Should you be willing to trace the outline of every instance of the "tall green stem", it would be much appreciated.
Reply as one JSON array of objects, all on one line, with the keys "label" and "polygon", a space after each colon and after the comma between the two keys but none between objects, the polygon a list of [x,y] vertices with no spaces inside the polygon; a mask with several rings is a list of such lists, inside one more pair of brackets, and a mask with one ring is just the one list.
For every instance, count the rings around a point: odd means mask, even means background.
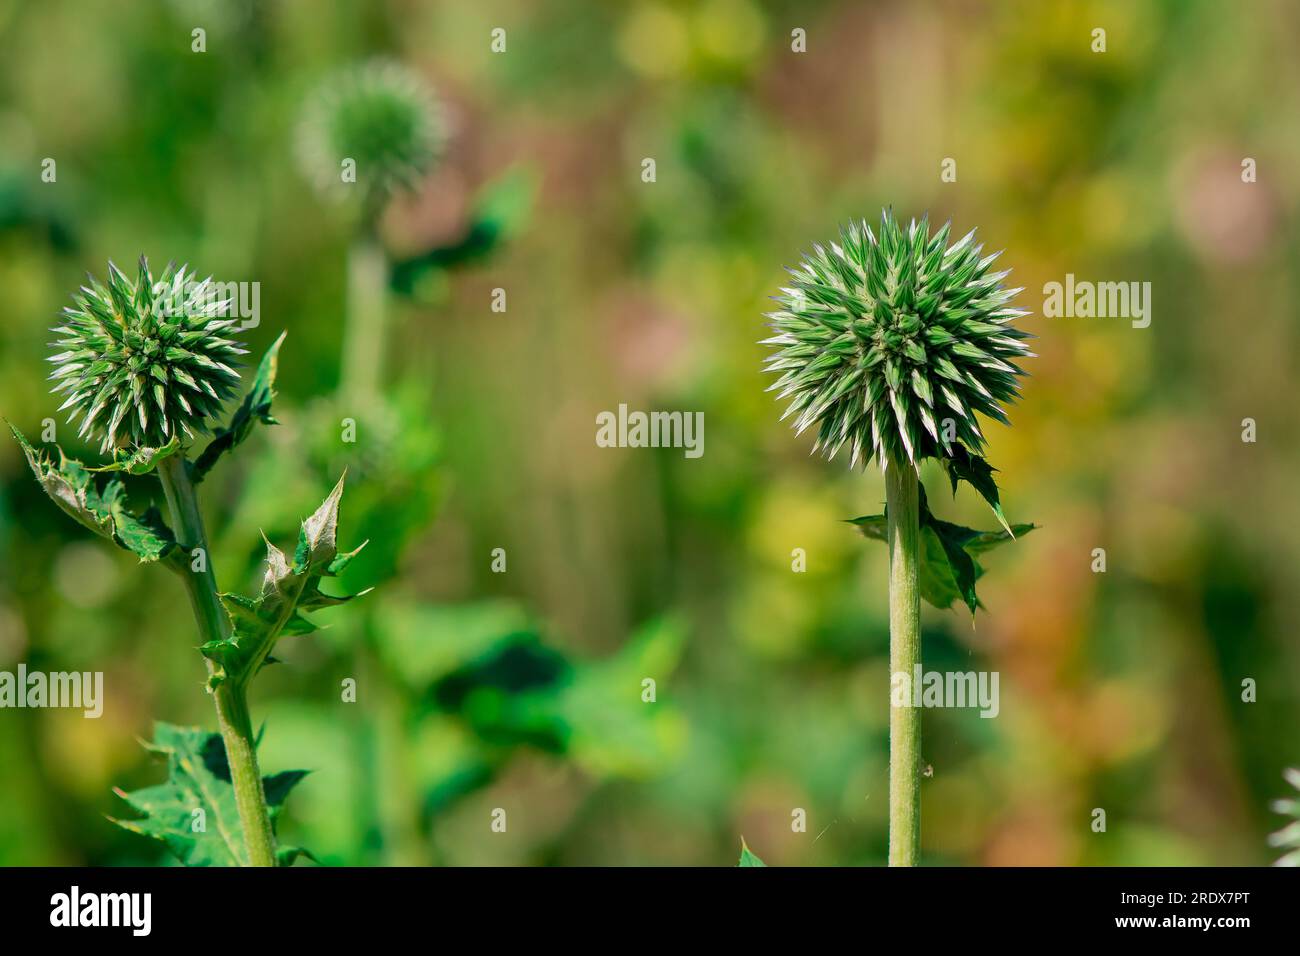
[{"label": "tall green stem", "polygon": [[[920,541],[919,512],[919,480],[913,464],[889,461],[886,473],[886,484],[890,570],[890,677],[902,674],[910,686],[915,668],[921,664],[919,583]],[[890,706],[889,866],[911,866],[917,863],[920,832],[920,759],[921,713],[919,701],[909,700],[910,707]]]},{"label": "tall green stem", "polygon": [[341,390],[346,401],[356,403],[366,410],[379,390],[387,342],[385,298],[387,294],[388,264],[385,252],[373,228],[365,227],[353,242],[349,251],[347,267],[347,306],[342,357]]},{"label": "tall green stem", "polygon": [[[225,681],[214,692],[219,727],[224,743],[239,815],[251,864],[255,866],[276,866],[276,846],[257,760],[253,730],[244,686],[239,682]],[[162,460],[157,469],[168,503],[174,532],[186,553],[202,548],[202,570],[195,571],[191,562],[181,565],[179,572],[189,596],[202,643],[229,637],[228,620],[219,600],[215,577],[212,571],[205,530],[194,487],[188,472],[188,464],[181,453]],[[208,661],[209,674],[213,665]]]}]

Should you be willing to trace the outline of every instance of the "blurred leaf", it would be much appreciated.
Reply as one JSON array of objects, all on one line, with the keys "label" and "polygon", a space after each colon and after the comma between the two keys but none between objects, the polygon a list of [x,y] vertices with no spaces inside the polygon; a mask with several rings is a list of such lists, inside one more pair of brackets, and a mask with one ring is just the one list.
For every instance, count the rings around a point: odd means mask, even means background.
[{"label": "blurred leaf", "polygon": [[505,601],[490,601],[457,605],[407,603],[391,600],[375,608],[375,632],[381,658],[391,671],[411,689],[422,693],[449,675],[488,657],[507,639],[531,633],[526,615],[516,604]]},{"label": "blurred leaf", "polygon": [[137,515],[126,507],[126,488],[119,479],[112,479],[100,491],[90,470],[77,461],[68,458],[57,445],[60,461],[57,466],[42,452],[32,447],[19,430],[11,425],[11,430],[21,445],[29,465],[43,489],[59,507],[85,527],[136,555],[144,562],[158,561],[172,552],[176,544],[159,511],[151,506],[143,515]]},{"label": "blurred leaf", "polygon": [[[246,866],[248,858],[223,742],[219,734],[158,722],[154,730],[154,741],[145,747],[167,758],[168,776],[166,783],[130,792],[114,792],[144,818],[136,820],[112,820],[125,829],[158,840],[186,866]],[[290,791],[304,778],[307,771],[286,771],[262,778],[273,826]],[[286,846],[278,852],[284,866],[306,851]],[[195,832],[195,810],[203,810],[203,830]]]},{"label": "blurred leaf", "polygon": [[738,863],[738,867],[766,867],[766,863],[749,849],[742,836],[742,849]]},{"label": "blurred leaf", "polygon": [[258,422],[269,425],[279,424],[271,414],[271,406],[276,394],[274,388],[278,365],[278,351],[287,333],[283,331],[262,357],[252,384],[243,401],[232,417],[228,427],[216,431],[212,440],[191,467],[191,478],[196,483],[202,481],[221,456],[243,442]]},{"label": "blurred leaf", "polygon": [[[567,726],[569,755],[590,772],[599,775],[642,777],[659,771],[680,752],[685,740],[685,724],[672,702],[675,696],[669,679],[677,667],[685,637],[684,627],[677,618],[664,617],[646,623],[611,657],[593,662],[575,661],[569,684],[528,694],[514,702],[518,708],[554,715]],[[643,680],[655,681],[655,701],[645,701]]]},{"label": "blurred leaf", "polygon": [[529,167],[517,166],[483,188],[476,199],[469,226],[464,236],[452,244],[434,248],[422,254],[395,263],[390,279],[393,290],[409,295],[427,270],[434,268],[446,268],[483,258],[517,234],[526,225],[533,203],[536,187],[535,174]]}]

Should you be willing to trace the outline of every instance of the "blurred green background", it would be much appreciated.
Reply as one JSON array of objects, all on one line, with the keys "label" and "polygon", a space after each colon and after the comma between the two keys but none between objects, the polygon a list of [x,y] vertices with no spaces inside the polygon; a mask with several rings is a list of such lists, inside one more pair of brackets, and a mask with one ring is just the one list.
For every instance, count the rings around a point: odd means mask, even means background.
[{"label": "blurred green background", "polygon": [[[1042,528],[987,560],[983,613],[923,611],[926,669],[1000,671],[1001,716],[930,710],[924,715],[924,860],[952,864],[1264,864],[1283,767],[1300,763],[1300,516],[1297,396],[1300,9],[1284,0],[1021,3],[489,0],[467,3],[198,0],[99,3],[0,1],[0,414],[34,436],[57,406],[46,384],[49,327],[84,273],[148,256],[261,287],[261,325],[247,334],[254,358],[285,328],[276,417],[202,486],[222,586],[246,589],[258,574],[261,529],[283,546],[347,465],[340,540],[374,539],[347,584],[377,591],[324,617],[321,633],[285,640],[252,695],[265,769],[312,768],[281,821],[281,834],[331,864],[734,864],[741,834],[770,865],[880,865],[885,856],[888,689],[885,552],[842,520],[880,510],[882,479],[815,458],[782,422],[760,367],[768,301],[800,254],[851,217],[922,214],[1002,248],[1038,351],[1012,428],[987,428],[1009,518]],[[138,743],[155,719],[214,726],[188,611],[177,582],[85,533],[44,499],[14,442],[0,439],[0,669],[104,670],[107,701],[99,721],[61,710],[0,710],[0,865],[164,863],[162,850],[104,820],[127,810],[111,793],[162,779]],[[294,128],[305,97],[331,71],[380,55],[403,61],[436,89],[451,125],[447,156],[417,190],[388,206],[381,235],[395,260],[481,238],[473,256],[444,255],[391,296],[383,404],[355,410],[338,398],[351,226],[344,210],[318,199],[294,159]],[[596,447],[595,415],[619,407],[704,412],[705,454]],[[1153,283],[1153,322],[1042,318],[1042,287],[1065,277]],[[991,528],[984,504],[925,472],[936,513]],[[83,461],[97,456],[61,424],[58,441]],[[345,416],[362,422],[355,446],[338,441]],[[357,703],[340,701],[340,681],[357,679]],[[1258,182],[1241,182],[1242,158],[1257,160]],[[490,831],[493,809],[508,811],[507,833]],[[940,182],[943,158],[956,159],[957,182]],[[791,832],[793,809],[807,810],[807,833]],[[494,27],[506,29],[506,53],[489,49]],[[1241,701],[1243,679],[1258,682],[1258,702]],[[791,571],[792,549],[806,549],[807,572]],[[1091,52],[1095,27],[1107,30],[1107,52]],[[191,52],[193,28],[206,30],[206,53]],[[1245,417],[1257,421],[1258,442],[1241,441]],[[57,182],[41,182],[44,158],[57,161]],[[807,52],[791,52],[793,29],[806,30]]]}]

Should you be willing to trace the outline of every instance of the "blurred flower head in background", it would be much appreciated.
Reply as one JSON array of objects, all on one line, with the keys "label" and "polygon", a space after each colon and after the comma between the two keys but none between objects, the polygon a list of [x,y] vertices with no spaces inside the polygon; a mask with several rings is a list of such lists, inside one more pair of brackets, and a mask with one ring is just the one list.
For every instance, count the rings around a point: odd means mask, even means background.
[{"label": "blurred flower head in background", "polygon": [[376,60],[342,70],[323,82],[306,103],[298,131],[298,157],[304,171],[323,195],[344,199],[353,185],[360,189],[366,209],[372,208],[398,190],[410,189],[432,168],[444,148],[446,132],[442,108],[422,78],[407,67],[389,60]]}]

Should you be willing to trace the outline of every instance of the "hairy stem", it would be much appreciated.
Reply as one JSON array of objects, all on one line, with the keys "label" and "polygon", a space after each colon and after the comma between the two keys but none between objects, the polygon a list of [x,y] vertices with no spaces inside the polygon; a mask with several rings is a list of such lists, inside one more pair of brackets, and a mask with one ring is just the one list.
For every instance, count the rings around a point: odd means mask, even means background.
[{"label": "hairy stem", "polygon": [[341,389],[344,400],[366,407],[372,402],[381,382],[387,339],[385,298],[387,294],[388,264],[385,252],[374,230],[366,227],[354,241],[349,249],[347,272],[347,307],[342,358]]},{"label": "hairy stem", "polygon": [[[902,674],[910,686],[915,668],[921,661],[918,578],[921,546],[919,520],[919,481],[914,465],[893,460],[886,469],[886,484],[890,573],[890,671],[892,677]],[[890,706],[889,866],[911,866],[917,863],[920,831],[920,759],[921,713],[918,701],[910,700],[907,707]]]},{"label": "hairy stem", "polygon": [[[225,681],[213,693],[249,859],[253,866],[276,866],[276,847],[256,755],[256,746],[244,686],[238,682]],[[157,468],[166,497],[176,538],[186,553],[202,548],[202,570],[196,571],[190,563],[180,565],[179,572],[188,592],[202,643],[228,638],[228,620],[220,603],[201,514],[184,455],[177,454],[164,459]],[[210,674],[213,665],[205,658]]]}]

